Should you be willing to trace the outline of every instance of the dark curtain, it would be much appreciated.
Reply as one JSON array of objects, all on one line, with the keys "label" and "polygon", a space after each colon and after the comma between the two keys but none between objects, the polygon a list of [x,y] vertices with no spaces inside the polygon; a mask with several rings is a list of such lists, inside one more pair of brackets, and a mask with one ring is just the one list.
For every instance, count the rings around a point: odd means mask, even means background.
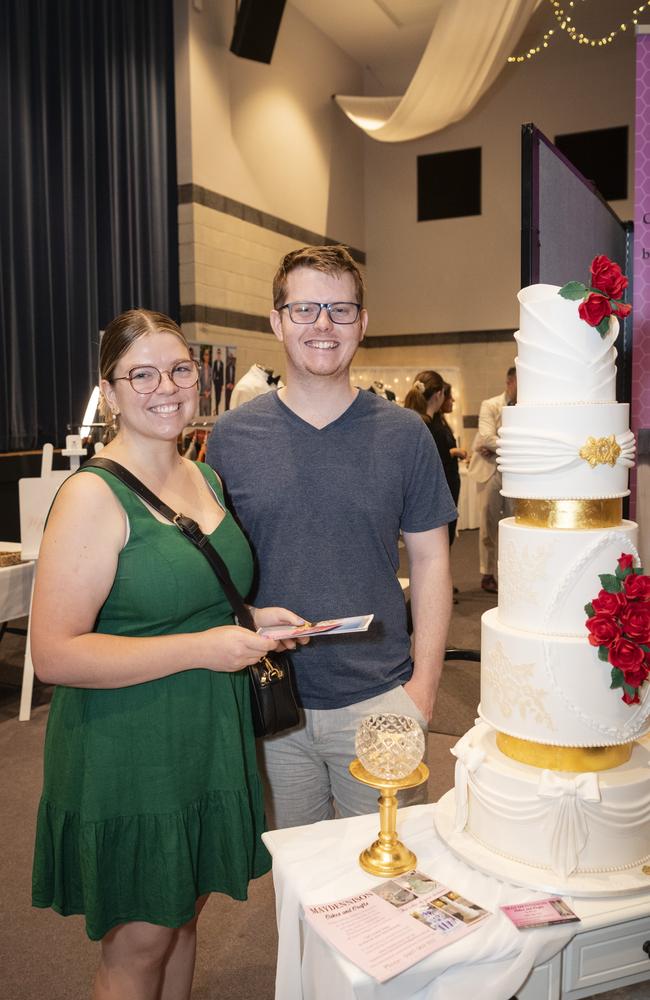
[{"label": "dark curtain", "polygon": [[0,163],[0,451],[29,449],[47,442],[63,445],[69,424],[78,424],[96,379],[99,332],[119,311],[139,305],[179,316],[174,108],[172,0],[2,0],[0,7],[0,125],[3,150]]}]

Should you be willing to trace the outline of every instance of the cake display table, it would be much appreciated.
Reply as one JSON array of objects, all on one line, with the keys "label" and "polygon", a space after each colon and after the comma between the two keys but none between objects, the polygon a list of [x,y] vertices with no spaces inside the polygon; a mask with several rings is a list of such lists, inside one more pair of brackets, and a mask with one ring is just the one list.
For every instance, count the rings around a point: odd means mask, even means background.
[{"label": "cake display table", "polygon": [[613,899],[566,899],[583,921],[520,932],[498,909],[500,905],[531,900],[542,895],[483,874],[456,858],[434,831],[434,804],[402,808],[398,813],[398,835],[417,855],[419,869],[495,913],[474,933],[438,951],[381,985],[328,945],[302,918],[302,905],[329,902],[373,887],[381,881],[365,873],[357,863],[359,852],[375,837],[379,822],[377,814],[264,833],[264,840],[272,855],[279,935],[276,1000],[395,1000],[454,1000],[475,996],[485,1000],[508,1000],[516,995],[521,1000],[577,1000],[602,990],[650,979],[650,961],[644,947],[650,938],[650,897],[624,897]]},{"label": "cake display table", "polygon": [[[19,618],[27,616],[29,612],[34,565],[34,561],[28,561],[14,566],[0,567],[0,624]],[[0,541],[0,551],[9,552],[21,552],[21,543],[6,542]]]}]

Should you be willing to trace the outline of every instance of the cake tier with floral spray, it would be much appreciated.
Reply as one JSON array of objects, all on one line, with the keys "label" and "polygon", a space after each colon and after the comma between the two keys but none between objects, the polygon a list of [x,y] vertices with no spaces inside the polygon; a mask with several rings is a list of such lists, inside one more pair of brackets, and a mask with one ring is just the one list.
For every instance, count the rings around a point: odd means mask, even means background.
[{"label": "cake tier with floral spray", "polygon": [[517,343],[517,405],[503,410],[497,460],[502,474],[502,494],[509,497],[558,499],[623,497],[628,493],[628,473],[634,461],[634,438],[629,428],[629,405],[616,402],[616,341],[619,331],[619,319],[628,315],[631,307],[621,300],[628,282],[618,266],[601,254],[592,260],[589,285],[574,280],[561,287],[542,284],[523,289],[518,296],[520,307],[520,328],[514,336]]}]

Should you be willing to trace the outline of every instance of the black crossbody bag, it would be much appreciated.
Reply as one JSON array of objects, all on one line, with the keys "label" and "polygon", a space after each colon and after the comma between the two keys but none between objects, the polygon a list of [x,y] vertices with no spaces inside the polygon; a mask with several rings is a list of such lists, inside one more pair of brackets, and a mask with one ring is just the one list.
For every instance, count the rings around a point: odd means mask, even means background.
[{"label": "black crossbody bag", "polygon": [[[291,660],[286,652],[269,652],[257,663],[248,667],[250,683],[252,716],[255,735],[259,737],[271,736],[297,725],[300,717],[294,690]],[[151,507],[175,525],[181,532],[205,557],[219,580],[230,603],[239,626],[256,631],[251,613],[238,592],[223,561],[197,523],[193,519],[175,511],[162,501],[127,469],[115,461],[101,457],[95,457],[85,463],[85,467],[101,468],[109,472],[145,501]]]}]

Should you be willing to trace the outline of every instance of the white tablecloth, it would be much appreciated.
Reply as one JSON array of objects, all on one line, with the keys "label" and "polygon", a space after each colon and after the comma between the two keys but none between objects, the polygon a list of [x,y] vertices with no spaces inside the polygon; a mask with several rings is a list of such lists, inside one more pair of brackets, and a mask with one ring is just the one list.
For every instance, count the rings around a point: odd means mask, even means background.
[{"label": "white tablecloth", "polygon": [[467,468],[464,463],[460,463],[459,466],[461,484],[458,505],[458,520],[457,529],[460,531],[471,529],[475,529],[479,527],[479,515],[476,486],[475,480],[470,477],[467,472]]},{"label": "white tablecloth", "polygon": [[[34,565],[33,561],[18,565],[7,567],[0,567],[0,623],[5,622],[28,615],[29,611]],[[0,541],[0,551],[21,551],[20,543],[4,542]]]},{"label": "white tablecloth", "polygon": [[473,933],[426,958],[386,983],[377,983],[323,941],[302,919],[301,905],[333,901],[373,887],[380,881],[364,872],[358,864],[359,853],[377,837],[379,822],[377,814],[264,833],[264,840],[273,857],[273,869],[279,937],[276,1000],[404,1000],[463,1000],[474,997],[484,1000],[509,1000],[526,980],[533,966],[547,961],[570,941],[580,924],[569,924],[520,932],[497,908],[503,904],[542,898],[543,894],[504,883],[475,871],[454,856],[434,832],[433,804],[404,808],[398,812],[398,836],[418,856],[418,868],[495,914]]}]

